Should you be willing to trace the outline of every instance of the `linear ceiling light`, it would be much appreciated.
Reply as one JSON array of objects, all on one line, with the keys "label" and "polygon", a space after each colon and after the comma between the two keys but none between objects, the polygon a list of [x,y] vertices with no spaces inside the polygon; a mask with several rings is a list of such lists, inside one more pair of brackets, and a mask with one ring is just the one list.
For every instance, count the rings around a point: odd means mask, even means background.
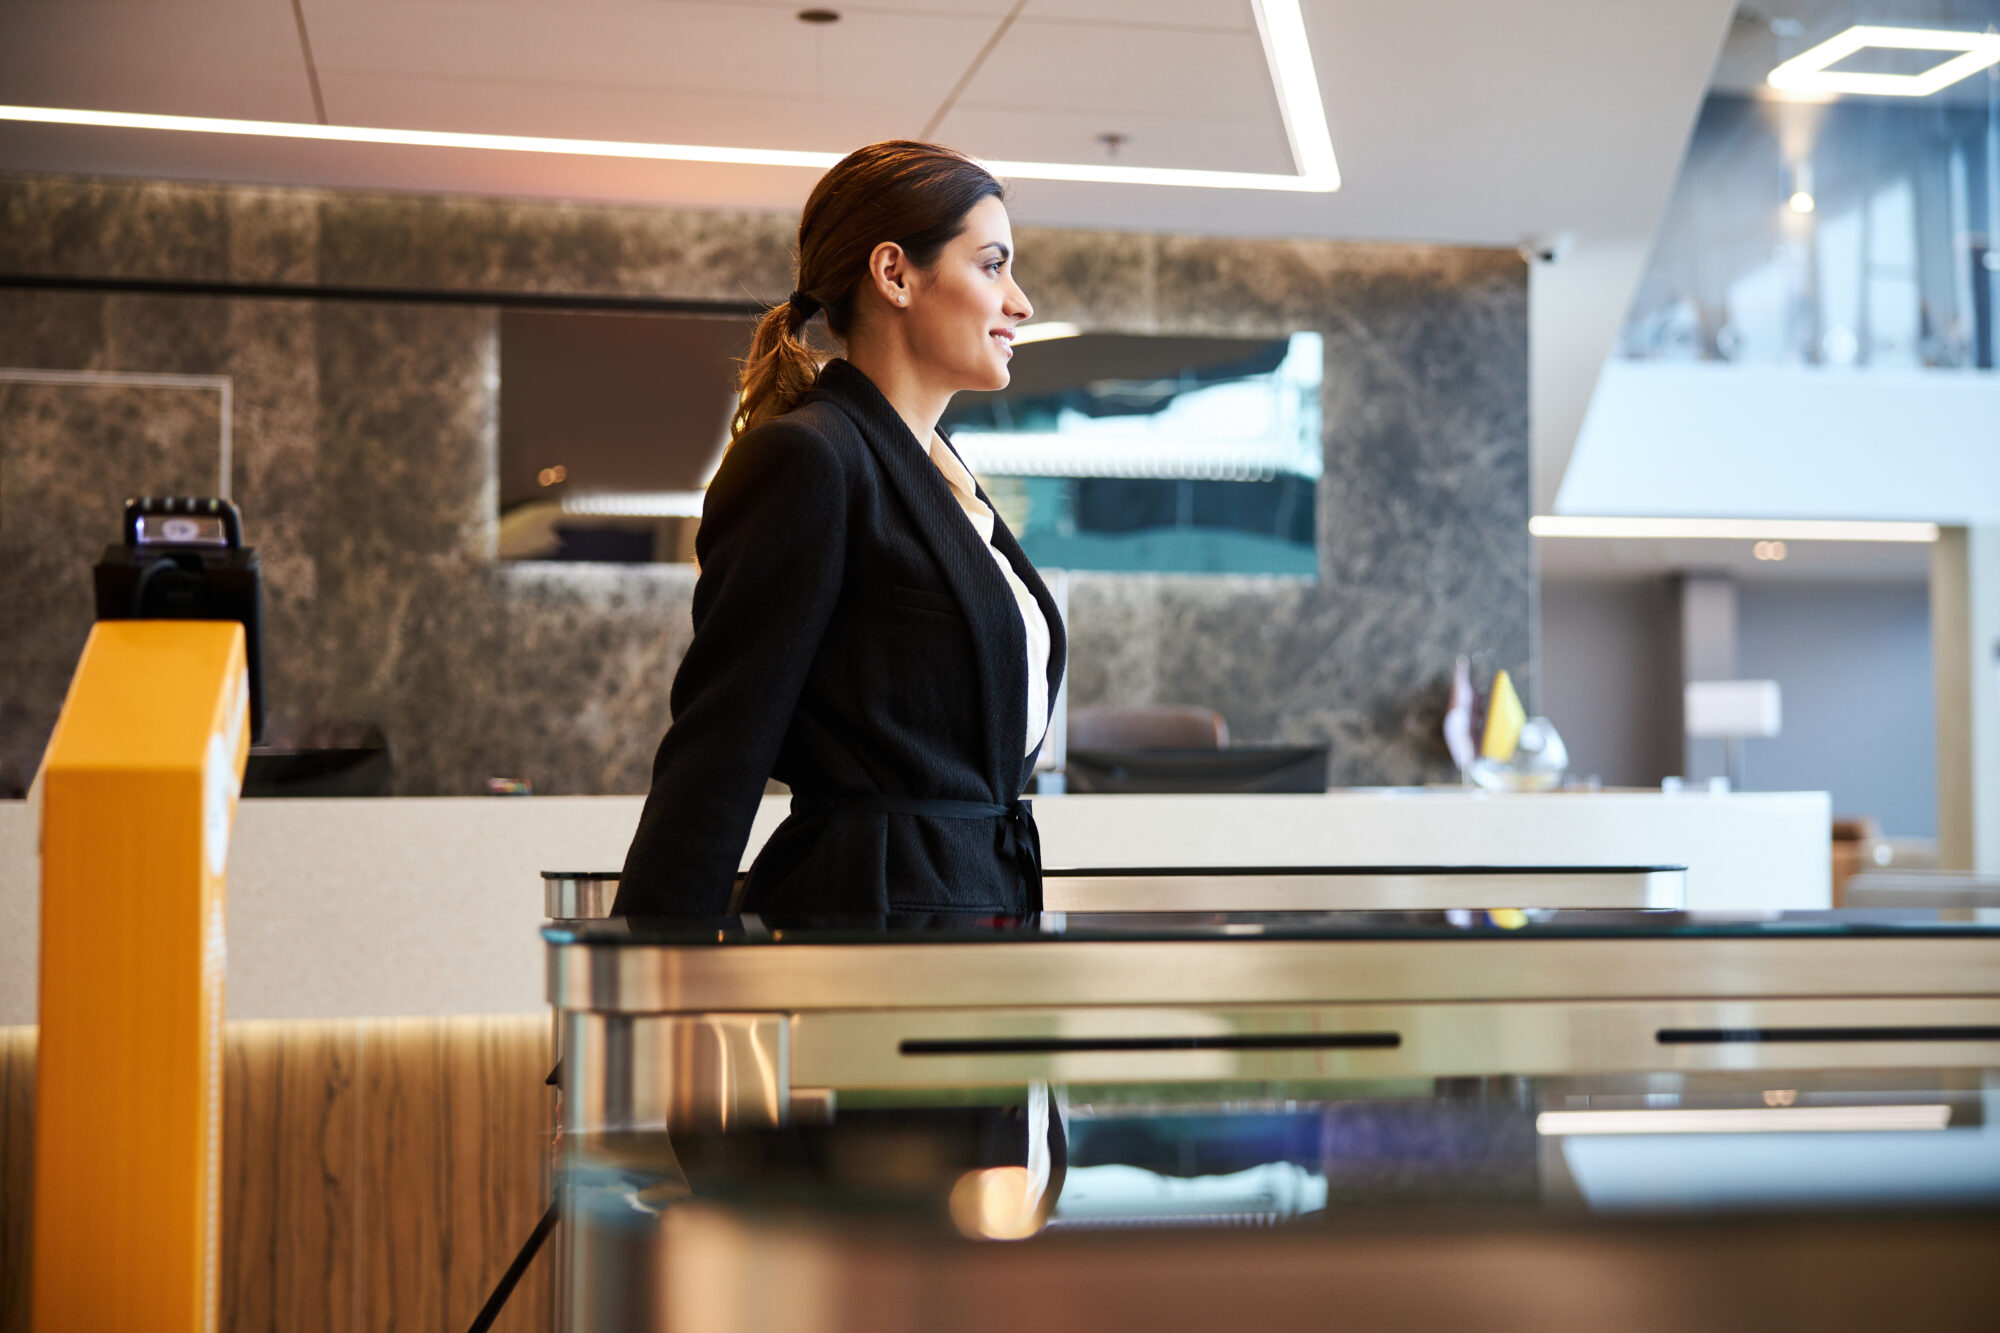
[{"label": "linear ceiling light", "polygon": [[1541,1112],[1536,1119],[1537,1134],[1546,1136],[1720,1133],[1919,1131],[1947,1129],[1951,1112],[1948,1104],[1905,1104],[1901,1105],[1652,1109]]},{"label": "linear ceiling light", "polygon": [[701,517],[705,496],[703,491],[565,495],[560,502],[560,510],[564,515],[599,517]]},{"label": "linear ceiling light", "polygon": [[1080,335],[1082,329],[1074,323],[1050,321],[1018,325],[1014,331],[1013,343],[1017,346],[1043,341],[1071,338]]},{"label": "linear ceiling light", "polygon": [[[1772,87],[1790,92],[1868,94],[1915,97],[1928,96],[2000,60],[2000,34],[1857,25],[1775,67],[1767,78]],[[1915,75],[1831,71],[1831,66],[1861,50],[1870,47],[1962,53]]]},{"label": "linear ceiling light", "polygon": [[[1002,177],[1116,184],[1319,193],[1336,191],[1341,185],[1298,0],[1252,0],[1298,174],[981,159],[986,167]],[[842,158],[837,153],[366,127],[41,107],[0,105],[0,121],[274,137],[305,140],[557,154],[561,155],[827,169]]]},{"label": "linear ceiling light", "polygon": [[1627,517],[1580,517],[1541,515],[1530,518],[1530,533],[1537,537],[1815,541],[1932,543],[1938,539],[1938,524],[1924,522],[1775,519],[1771,520]]}]

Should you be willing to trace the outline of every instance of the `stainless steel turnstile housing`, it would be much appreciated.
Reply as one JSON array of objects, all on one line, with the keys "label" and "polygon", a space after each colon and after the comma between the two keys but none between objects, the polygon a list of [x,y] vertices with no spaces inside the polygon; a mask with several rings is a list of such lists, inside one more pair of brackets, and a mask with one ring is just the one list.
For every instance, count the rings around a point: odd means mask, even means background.
[{"label": "stainless steel turnstile housing", "polygon": [[1513,934],[1298,938],[1247,920],[1221,924],[1207,937],[920,942],[795,943],[641,943],[619,922],[549,929],[549,991],[565,1044],[564,1128],[573,1131],[774,1124],[819,1110],[843,1090],[1162,1081],[1385,1079],[1692,1070],[1938,1068],[2000,1065],[2000,933],[1790,934],[1782,922],[1737,933]]}]

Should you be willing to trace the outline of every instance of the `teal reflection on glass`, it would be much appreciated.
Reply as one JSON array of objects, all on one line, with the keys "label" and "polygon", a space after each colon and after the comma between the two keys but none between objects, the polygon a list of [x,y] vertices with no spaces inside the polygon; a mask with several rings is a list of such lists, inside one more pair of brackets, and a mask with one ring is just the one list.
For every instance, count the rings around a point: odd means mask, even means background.
[{"label": "teal reflection on glass", "polygon": [[1321,392],[1324,352],[1320,334],[1304,332],[1276,339],[1077,333],[1023,342],[1016,351],[1010,388],[993,394],[961,394],[941,424],[1035,563],[1042,567],[1137,572],[1316,574],[1316,490],[1323,470]]}]

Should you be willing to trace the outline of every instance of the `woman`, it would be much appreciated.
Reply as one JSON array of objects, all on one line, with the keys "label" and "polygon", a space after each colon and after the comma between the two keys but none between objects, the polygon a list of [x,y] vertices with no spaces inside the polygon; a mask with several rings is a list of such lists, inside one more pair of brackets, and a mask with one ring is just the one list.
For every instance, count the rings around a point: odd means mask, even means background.
[{"label": "woman", "polygon": [[[1014,329],[1033,312],[1012,274],[1012,238],[1000,183],[967,157],[933,145],[895,140],[853,152],[817,183],[800,218],[797,291],[762,318],[744,366],[731,446],[707,493],[697,544],[694,637],[671,688],[672,724],[656,756],[651,790],[622,874],[618,914],[699,918],[728,911],[734,877],[767,776],[793,788],[792,809],[752,865],[740,909],[768,914],[843,915],[924,912],[1022,913],[1040,910],[1039,844],[1023,792],[1046,728],[1064,664],[1064,634],[1048,591],[936,425],[955,392],[1005,388]],[[817,370],[801,330],[820,311],[847,354]]]}]

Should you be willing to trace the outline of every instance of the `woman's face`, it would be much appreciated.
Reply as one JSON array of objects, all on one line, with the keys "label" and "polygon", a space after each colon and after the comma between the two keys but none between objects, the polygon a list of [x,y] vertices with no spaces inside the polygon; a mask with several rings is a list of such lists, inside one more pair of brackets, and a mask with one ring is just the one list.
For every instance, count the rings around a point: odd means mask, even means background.
[{"label": "woman's face", "polygon": [[930,270],[909,273],[908,344],[940,386],[952,390],[999,390],[1009,385],[1014,327],[1032,316],[1033,308],[1013,277],[1013,243],[1007,210],[999,199],[987,197],[969,211],[959,234],[945,246]]}]

